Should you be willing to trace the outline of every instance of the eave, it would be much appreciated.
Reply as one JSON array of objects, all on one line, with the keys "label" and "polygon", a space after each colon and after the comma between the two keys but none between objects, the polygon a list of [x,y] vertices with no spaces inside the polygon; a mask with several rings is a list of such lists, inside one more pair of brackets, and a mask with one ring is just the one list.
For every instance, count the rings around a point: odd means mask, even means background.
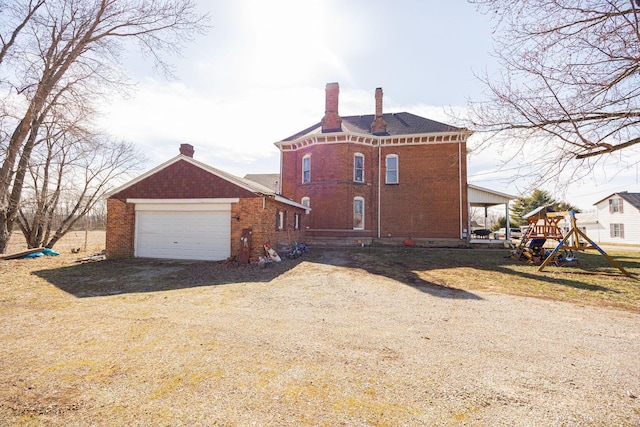
[{"label": "eave", "polygon": [[291,141],[280,141],[273,144],[281,151],[295,151],[313,145],[338,144],[356,144],[372,146],[397,146],[426,145],[460,143],[466,142],[473,132],[466,129],[461,129],[455,131],[418,134],[376,136],[369,134],[363,134],[348,132],[320,133],[305,135]]}]

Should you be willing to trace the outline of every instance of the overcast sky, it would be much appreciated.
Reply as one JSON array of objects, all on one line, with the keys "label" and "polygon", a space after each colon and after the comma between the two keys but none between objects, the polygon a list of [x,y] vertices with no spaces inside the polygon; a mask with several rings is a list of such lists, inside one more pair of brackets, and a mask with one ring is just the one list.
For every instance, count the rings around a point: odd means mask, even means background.
[{"label": "overcast sky", "polygon": [[[456,125],[448,111],[463,111],[468,99],[481,99],[483,87],[473,75],[486,71],[493,72],[497,68],[490,54],[492,46],[491,20],[465,1],[362,0],[198,0],[201,11],[211,14],[211,27],[206,36],[197,36],[180,57],[172,58],[176,78],[170,80],[155,72],[151,63],[142,59],[134,51],[123,61],[138,86],[129,99],[114,99],[105,110],[104,125],[114,136],[134,142],[149,158],[149,169],[177,155],[181,142],[194,145],[196,159],[239,176],[249,173],[279,173],[279,153],[274,143],[318,122],[324,114],[324,89],[327,82],[338,82],[340,86],[339,113],[344,116],[374,113],[374,93],[376,86],[384,89],[384,112],[407,112]],[[612,170],[562,190],[551,189],[554,195],[584,209],[615,191],[640,191],[638,170],[626,171],[614,181],[609,181]],[[518,162],[500,167],[503,159],[492,150],[469,155],[468,183],[518,196],[525,183],[510,183]],[[473,136],[468,147],[473,147]]]}]

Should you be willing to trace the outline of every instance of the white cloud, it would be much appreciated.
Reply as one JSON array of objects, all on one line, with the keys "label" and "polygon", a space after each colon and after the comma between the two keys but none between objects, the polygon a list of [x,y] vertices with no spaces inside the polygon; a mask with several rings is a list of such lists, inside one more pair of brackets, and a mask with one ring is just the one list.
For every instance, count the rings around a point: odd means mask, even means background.
[{"label": "white cloud", "polygon": [[117,138],[134,142],[149,156],[151,165],[160,163],[178,154],[178,146],[184,142],[193,145],[196,151],[195,157],[204,162],[236,174],[279,172],[279,153],[273,143],[319,121],[323,115],[324,91],[318,88],[298,88],[286,89],[270,88],[248,89],[230,96],[215,96],[200,92],[181,83],[173,83],[147,79],[142,83],[134,96],[129,99],[115,99],[106,107],[106,114],[101,125]]}]

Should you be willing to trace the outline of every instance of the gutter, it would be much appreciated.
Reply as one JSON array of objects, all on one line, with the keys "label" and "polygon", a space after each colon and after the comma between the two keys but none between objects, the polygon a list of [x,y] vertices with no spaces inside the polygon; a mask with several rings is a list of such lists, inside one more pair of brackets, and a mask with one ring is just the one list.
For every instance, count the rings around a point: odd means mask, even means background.
[{"label": "gutter", "polygon": [[307,213],[311,211],[311,208],[291,200],[283,196],[278,195],[274,195],[273,197],[276,201],[284,203],[289,205],[292,206],[304,209]]}]

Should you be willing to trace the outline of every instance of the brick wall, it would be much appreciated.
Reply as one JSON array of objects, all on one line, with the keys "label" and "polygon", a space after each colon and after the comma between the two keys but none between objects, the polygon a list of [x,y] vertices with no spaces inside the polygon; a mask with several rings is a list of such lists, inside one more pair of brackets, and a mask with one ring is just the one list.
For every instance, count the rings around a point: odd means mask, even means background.
[{"label": "brick wall", "polygon": [[[239,203],[232,204],[231,255],[237,255],[240,251],[242,230],[246,228],[252,228],[252,245],[251,256],[255,257],[264,255],[263,244],[268,243],[275,249],[290,246],[294,241],[303,242],[305,238],[306,216],[303,209],[284,204],[269,197],[258,197],[249,199],[241,199]],[[281,230],[276,230],[276,218],[278,209],[284,211],[286,219],[285,228]],[[300,215],[300,227],[297,231],[293,227],[295,214]],[[240,220],[234,219],[239,214]]]},{"label": "brick wall", "polygon": [[[381,237],[460,238],[460,228],[466,228],[467,221],[466,158],[466,144],[447,144],[403,145],[382,148],[379,160],[377,147],[357,144],[314,144],[296,151],[286,151],[282,153],[282,187],[284,195],[298,202],[304,197],[310,197],[311,214],[307,215],[310,234],[340,236],[376,237],[378,232],[378,164],[380,164],[380,191]],[[397,154],[399,162],[399,184],[385,184],[385,158],[387,154]],[[353,198],[357,196],[363,197],[365,201],[365,232],[353,230]],[[353,183],[353,157],[356,151],[365,155],[365,184]],[[311,155],[311,183],[302,185],[302,158],[306,155]],[[460,189],[460,168],[462,173],[462,193]],[[462,162],[459,166],[459,156]]]},{"label": "brick wall", "polygon": [[108,258],[128,258],[134,256],[135,211],[135,205],[126,203],[125,201],[110,197],[107,201],[106,249],[106,254]]},{"label": "brick wall", "polygon": [[[353,201],[355,197],[363,197],[365,201],[365,231],[357,231],[356,234],[364,236],[375,236],[376,226],[377,194],[377,148],[364,145],[346,144],[333,144],[329,145],[314,145],[298,151],[283,152],[282,182],[284,195],[298,202],[304,197],[309,197],[312,211],[307,217],[310,230],[339,230],[343,233],[350,229],[353,235]],[[365,161],[364,168],[365,183],[353,182],[354,153],[363,153]],[[301,184],[302,158],[308,153],[311,157],[311,183]]]},{"label": "brick wall", "polygon": [[[458,144],[436,144],[433,145],[386,147],[381,150],[382,163],[382,175],[381,198],[384,202],[381,206],[381,237],[452,238],[460,238],[460,184]],[[398,155],[399,177],[399,184],[385,184],[385,158],[389,153]],[[466,149],[463,145],[460,149],[463,161],[462,168],[462,219],[465,229],[467,212],[466,203]]]}]

